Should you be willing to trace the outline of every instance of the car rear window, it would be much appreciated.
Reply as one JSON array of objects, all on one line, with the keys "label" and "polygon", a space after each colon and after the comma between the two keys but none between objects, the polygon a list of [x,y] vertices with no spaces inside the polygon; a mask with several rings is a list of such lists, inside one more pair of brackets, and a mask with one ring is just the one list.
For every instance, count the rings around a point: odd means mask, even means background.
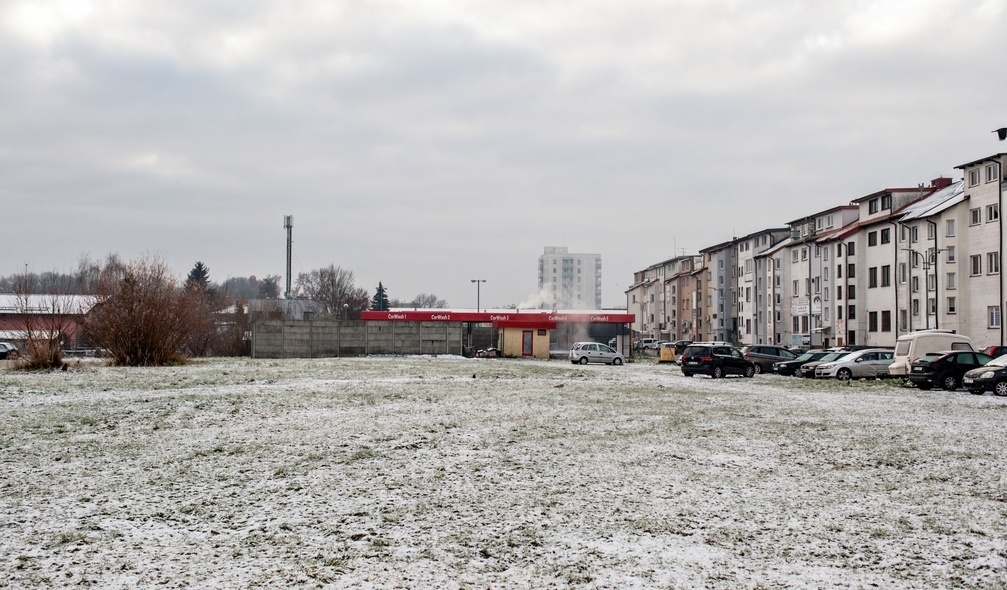
[{"label": "car rear window", "polygon": [[707,356],[711,353],[709,347],[701,346],[688,346],[683,353],[683,356]]}]

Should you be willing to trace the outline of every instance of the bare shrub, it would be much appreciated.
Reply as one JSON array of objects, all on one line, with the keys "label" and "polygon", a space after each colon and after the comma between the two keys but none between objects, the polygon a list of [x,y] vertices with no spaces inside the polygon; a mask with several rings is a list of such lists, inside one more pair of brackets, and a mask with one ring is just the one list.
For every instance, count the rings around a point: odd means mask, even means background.
[{"label": "bare shrub", "polygon": [[[35,284],[34,275],[30,275],[26,272],[15,288],[17,312],[21,319],[24,335],[17,366],[27,369],[47,369],[58,368],[63,365],[63,345],[68,336],[72,332],[76,317],[80,316],[79,300],[70,294],[69,281],[64,284],[54,282],[46,283],[42,288]],[[47,292],[37,292],[40,288]]]},{"label": "bare shrub", "polygon": [[182,362],[185,358],[185,349],[194,327],[199,325],[203,302],[201,294],[181,287],[166,265],[158,259],[145,258],[125,265],[120,264],[105,266],[98,280],[96,291],[97,303],[92,309],[85,323],[85,331],[94,343],[107,350],[114,363],[119,365],[140,366],[162,365]]}]

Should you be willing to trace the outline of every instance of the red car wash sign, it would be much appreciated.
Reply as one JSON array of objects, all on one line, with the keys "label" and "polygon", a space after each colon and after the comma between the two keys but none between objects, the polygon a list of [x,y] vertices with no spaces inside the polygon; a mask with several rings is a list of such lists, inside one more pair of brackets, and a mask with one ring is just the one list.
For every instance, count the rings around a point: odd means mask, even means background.
[{"label": "red car wash sign", "polygon": [[634,315],[630,313],[599,311],[535,311],[497,310],[486,311],[428,309],[420,310],[363,311],[360,319],[371,321],[433,321],[487,323],[521,323],[544,322],[567,323],[609,323],[618,324],[633,323]]}]

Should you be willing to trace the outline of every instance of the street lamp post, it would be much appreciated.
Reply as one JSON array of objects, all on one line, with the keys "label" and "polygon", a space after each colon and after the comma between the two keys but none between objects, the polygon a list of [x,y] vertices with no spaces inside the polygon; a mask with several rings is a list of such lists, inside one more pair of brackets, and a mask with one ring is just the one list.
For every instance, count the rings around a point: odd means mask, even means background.
[{"label": "street lamp post", "polygon": [[484,279],[473,279],[469,282],[475,283],[477,287],[477,313],[481,312],[480,311],[480,303],[481,287],[481,283],[485,283],[487,281]]}]

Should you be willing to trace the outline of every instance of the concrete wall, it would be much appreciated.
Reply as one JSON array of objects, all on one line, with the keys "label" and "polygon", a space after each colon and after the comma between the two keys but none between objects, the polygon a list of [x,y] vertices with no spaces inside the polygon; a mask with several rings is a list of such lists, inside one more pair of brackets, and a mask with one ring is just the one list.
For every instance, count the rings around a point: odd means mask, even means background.
[{"label": "concrete wall", "polygon": [[351,356],[378,354],[463,354],[463,324],[446,322],[401,322],[314,320],[303,321],[285,320],[262,320],[252,323],[252,358],[305,358]]}]

